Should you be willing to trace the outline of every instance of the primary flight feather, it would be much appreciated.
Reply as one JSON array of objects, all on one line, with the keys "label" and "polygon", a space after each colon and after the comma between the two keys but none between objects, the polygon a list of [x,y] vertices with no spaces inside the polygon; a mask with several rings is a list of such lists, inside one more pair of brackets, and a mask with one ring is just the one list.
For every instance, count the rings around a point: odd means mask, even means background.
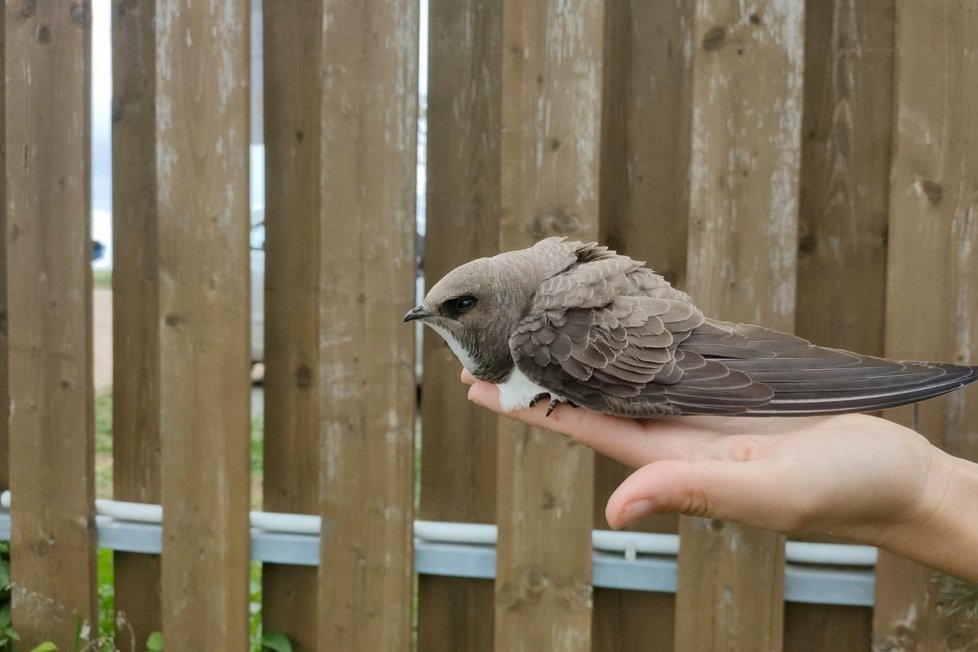
[{"label": "primary flight feather", "polygon": [[477,378],[498,384],[503,410],[524,408],[547,396],[551,410],[562,401],[600,412],[629,417],[707,414],[744,415],[808,415],[871,411],[916,402],[950,392],[978,379],[978,367],[928,362],[899,362],[815,345],[795,336],[753,325],[735,324],[706,318],[688,297],[643,264],[596,244],[548,237],[530,248],[472,261],[453,270],[431,288],[423,303],[405,315],[405,322],[417,319],[439,332],[468,371]]}]

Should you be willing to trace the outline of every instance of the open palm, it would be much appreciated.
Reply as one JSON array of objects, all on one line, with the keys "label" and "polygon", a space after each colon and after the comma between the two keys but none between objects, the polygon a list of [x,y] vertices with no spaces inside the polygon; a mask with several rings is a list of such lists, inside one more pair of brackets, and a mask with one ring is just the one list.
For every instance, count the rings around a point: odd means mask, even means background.
[{"label": "open palm", "polygon": [[[672,512],[737,521],[788,533],[820,533],[883,545],[894,525],[926,522],[941,503],[949,474],[943,466],[952,463],[920,435],[895,423],[866,415],[856,414],[822,417],[685,417],[638,420],[615,417],[563,406],[546,418],[544,406],[506,413],[509,417],[557,432],[637,469],[610,497],[605,514],[614,528],[653,512]],[[469,400],[499,412],[498,389],[463,373],[463,381],[471,385]]]}]

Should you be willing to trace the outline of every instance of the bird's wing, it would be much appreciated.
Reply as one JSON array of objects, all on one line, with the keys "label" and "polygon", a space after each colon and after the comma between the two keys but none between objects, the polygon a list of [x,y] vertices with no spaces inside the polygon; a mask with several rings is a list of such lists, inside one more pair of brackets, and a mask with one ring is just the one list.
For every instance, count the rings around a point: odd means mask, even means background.
[{"label": "bird's wing", "polygon": [[753,379],[770,387],[775,394],[767,404],[750,407],[743,413],[753,415],[807,415],[873,411],[919,401],[947,393],[978,379],[978,367],[938,363],[896,361],[815,345],[799,337],[758,326],[707,320],[683,342],[681,348],[721,363],[729,369],[747,374]]},{"label": "bird's wing", "polygon": [[664,279],[639,263],[599,246],[559,242],[560,246],[576,245],[576,262],[542,283],[527,314],[509,340],[515,365],[530,379],[555,394],[587,408],[618,415],[636,417],[697,414],[806,415],[872,411],[936,397],[978,380],[978,367],[922,362],[899,362],[810,344],[802,338],[757,326],[707,320],[685,294],[671,287]]},{"label": "bird's wing", "polygon": [[527,377],[558,395],[589,409],[629,416],[654,416],[691,413],[736,413],[767,403],[773,393],[768,387],[697,352],[683,350],[682,344],[704,321],[704,317],[686,295],[672,288],[663,278],[635,261],[595,245],[584,245],[577,251],[578,263],[542,283],[527,314],[509,340],[514,362]]}]

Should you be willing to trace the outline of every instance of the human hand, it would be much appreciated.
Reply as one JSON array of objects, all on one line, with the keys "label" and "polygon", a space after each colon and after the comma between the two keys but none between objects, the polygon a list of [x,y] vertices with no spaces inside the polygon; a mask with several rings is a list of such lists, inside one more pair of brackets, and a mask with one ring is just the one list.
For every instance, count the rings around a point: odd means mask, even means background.
[{"label": "human hand", "polygon": [[607,502],[606,519],[615,529],[651,512],[672,512],[736,521],[791,534],[825,534],[887,547],[887,541],[932,522],[947,493],[956,460],[930,444],[924,437],[891,421],[859,414],[824,417],[685,417],[636,420],[605,415],[561,405],[550,417],[545,417],[546,405],[507,413],[500,412],[496,385],[480,382],[463,371],[462,380],[470,385],[469,400],[527,424],[556,431],[638,470],[623,482]]}]

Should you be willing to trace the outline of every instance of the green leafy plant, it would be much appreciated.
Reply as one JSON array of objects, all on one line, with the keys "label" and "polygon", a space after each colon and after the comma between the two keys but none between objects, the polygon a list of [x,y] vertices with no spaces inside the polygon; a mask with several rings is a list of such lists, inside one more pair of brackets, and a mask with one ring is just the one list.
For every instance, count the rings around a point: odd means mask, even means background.
[{"label": "green leafy plant", "polygon": [[262,652],[293,652],[293,648],[290,640],[283,634],[279,632],[270,632],[262,637]]},{"label": "green leafy plant", "polygon": [[19,637],[12,624],[10,577],[10,557],[9,542],[0,541],[0,651],[11,650],[14,642],[19,641]]},{"label": "green leafy plant", "polygon": [[163,637],[162,633],[158,631],[154,631],[148,636],[146,644],[147,648],[147,652],[163,652]]},{"label": "green leafy plant", "polygon": [[978,619],[978,585],[948,575],[940,574],[936,578],[940,593],[938,601],[938,609],[943,616],[947,617],[959,615],[969,619]]},{"label": "green leafy plant", "polygon": [[49,652],[56,651],[59,649],[54,643],[50,642],[44,642],[31,649],[31,652]]}]

